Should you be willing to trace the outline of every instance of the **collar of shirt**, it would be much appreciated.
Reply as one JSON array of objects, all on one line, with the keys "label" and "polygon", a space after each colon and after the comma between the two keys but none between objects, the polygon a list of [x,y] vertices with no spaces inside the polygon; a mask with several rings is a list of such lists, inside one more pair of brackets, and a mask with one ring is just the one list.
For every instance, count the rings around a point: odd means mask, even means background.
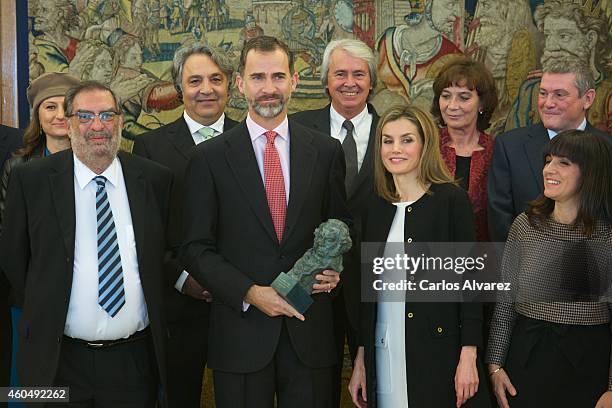
[{"label": "collar of shirt", "polygon": [[[98,175],[90,169],[83,163],[82,163],[73,152],[74,162],[74,172],[78,185],[81,190],[85,189],[88,184]],[[116,156],[109,166],[101,175],[105,177],[115,187],[118,185],[119,171],[122,171],[118,160]]]},{"label": "collar of shirt", "polygon": [[[585,117],[582,122],[578,127],[577,130],[579,130],[584,131],[586,128],[587,122]],[[548,133],[548,135],[550,139],[554,138],[557,134],[558,133],[550,129],[546,129]]]},{"label": "collar of shirt", "polygon": [[[260,125],[253,121],[249,113],[246,119],[246,123],[252,142],[256,142],[254,141],[265,134],[268,130],[260,126]],[[289,141],[289,128],[287,116],[285,116],[284,120],[277,127],[272,130],[278,133],[281,138],[288,143]]]},{"label": "collar of shirt", "polygon": [[203,125],[192,118],[188,115],[186,111],[184,111],[183,117],[193,138],[194,135],[200,136],[198,132],[201,128],[208,127],[213,129],[219,133],[223,133],[223,129],[225,116],[225,112],[220,116],[217,121],[212,124],[208,126]]},{"label": "collar of shirt", "polygon": [[[338,139],[342,142],[346,134],[346,129],[342,127],[343,124],[346,119],[339,113],[334,109],[333,105],[330,105],[330,134],[334,137]],[[367,104],[362,111],[350,120],[354,126],[354,136],[356,139],[359,135],[359,130],[362,123],[369,115]],[[369,133],[365,136],[369,137]]]}]

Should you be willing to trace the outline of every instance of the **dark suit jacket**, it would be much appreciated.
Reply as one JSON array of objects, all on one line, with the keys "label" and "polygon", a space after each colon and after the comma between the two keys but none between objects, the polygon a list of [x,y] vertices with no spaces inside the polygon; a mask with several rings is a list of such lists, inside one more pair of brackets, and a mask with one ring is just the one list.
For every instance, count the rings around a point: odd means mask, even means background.
[{"label": "dark suit jacket", "polygon": [[313,232],[318,225],[330,218],[349,220],[343,185],[345,172],[342,149],[338,142],[289,120],[290,138],[290,188],[283,241],[278,243],[268,205],[263,182],[245,121],[218,137],[197,146],[189,162],[185,181],[184,242],[182,258],[192,275],[213,293],[209,342],[209,365],[212,369],[236,373],[256,372],[266,366],[273,358],[284,321],[295,350],[302,363],[313,368],[333,366],[336,362],[331,296],[327,293],[313,295],[314,302],[305,314],[305,323],[293,318],[278,317],[270,318],[252,305],[246,312],[242,312],[242,304],[248,290],[254,284],[269,286],[281,271],[288,271],[313,243]]},{"label": "dark suit jacket", "polygon": [[[168,242],[170,250],[166,255],[165,264],[165,273],[167,281],[167,316],[169,321],[177,321],[203,315],[208,307],[207,303],[179,293],[174,287],[176,281],[185,267],[178,259],[178,251],[181,241],[180,233],[182,220],[185,170],[187,166],[188,159],[195,145],[187,124],[181,115],[176,121],[141,135],[135,139],[132,153],[145,157],[163,165],[172,171],[173,177],[168,228]],[[224,131],[228,130],[238,123],[225,116]]]},{"label": "dark suit jacket", "polygon": [[[72,283],[75,242],[75,222],[74,163],[72,150],[66,150],[15,168],[12,173],[7,199],[4,233],[0,239],[0,264],[7,274],[17,297],[24,298],[23,313],[18,327],[19,339],[18,368],[20,383],[24,386],[51,386],[56,376]],[[171,182],[171,173],[157,164],[123,152],[119,152],[133,223],[140,277],[146,302],[161,380],[165,385],[165,362],[164,345],[166,334],[163,312],[163,255],[165,248],[165,230]]]},{"label": "dark suit jacket", "polygon": [[[10,314],[8,310],[8,303],[9,285],[8,281],[0,269],[0,362],[0,387],[8,386],[10,371],[11,347]],[[0,125],[0,171],[2,171],[4,164],[14,151],[21,146],[22,134],[20,130]],[[0,235],[1,233],[1,225],[0,227]]]},{"label": "dark suit jacket", "polygon": [[21,130],[8,127],[0,124],[0,170],[1,170],[5,162],[15,150],[21,146],[23,133]]},{"label": "dark suit jacket", "polygon": [[[354,226],[357,236],[360,229],[360,215],[364,210],[366,204],[374,193],[374,140],[379,117],[373,106],[368,103],[368,110],[372,117],[372,122],[370,130],[367,150],[359,172],[347,194],[349,210],[353,218]],[[359,325],[358,310],[360,295],[360,266],[355,257],[345,257],[345,271],[343,271],[342,280],[345,301],[350,323],[354,330],[358,330]],[[330,104],[321,109],[294,113],[291,118],[304,125],[325,134],[330,135]]]},{"label": "dark suit jacket", "polygon": [[[405,306],[406,366],[410,407],[455,407],[454,377],[462,345],[473,345],[478,347],[478,353],[482,353],[482,305],[477,303],[459,303],[407,302]],[[473,242],[475,238],[472,208],[466,192],[453,184],[431,185],[430,191],[406,209],[407,213],[404,226],[404,235],[414,243],[443,242]],[[362,303],[362,326],[360,336],[365,352],[368,398],[368,407],[376,407],[376,361],[375,332],[377,313],[376,303]],[[372,197],[362,220],[363,229],[362,238],[363,242],[385,243],[396,212],[396,207],[378,197]],[[475,406],[488,406],[488,388],[486,382],[486,373],[478,358],[480,384]]]},{"label": "dark suit jacket", "polygon": [[[511,224],[518,215],[526,210],[528,202],[534,200],[543,192],[543,178],[542,171],[544,164],[543,150],[550,140],[546,129],[541,122],[528,127],[515,129],[496,137],[493,152],[493,157],[487,180],[488,202],[488,222],[491,241],[502,242],[506,241]],[[607,134],[587,124],[587,131],[609,138]]]}]

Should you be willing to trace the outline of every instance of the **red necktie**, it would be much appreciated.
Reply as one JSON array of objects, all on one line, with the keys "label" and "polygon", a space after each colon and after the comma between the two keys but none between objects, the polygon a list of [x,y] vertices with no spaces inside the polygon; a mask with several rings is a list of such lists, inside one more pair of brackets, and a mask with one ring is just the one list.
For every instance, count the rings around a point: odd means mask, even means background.
[{"label": "red necktie", "polygon": [[286,210],[286,197],[284,179],[279,155],[274,144],[274,140],[278,134],[273,131],[267,131],[265,134],[267,141],[264,153],[264,167],[265,189],[268,203],[270,210],[276,233],[279,243],[281,242],[285,224]]}]

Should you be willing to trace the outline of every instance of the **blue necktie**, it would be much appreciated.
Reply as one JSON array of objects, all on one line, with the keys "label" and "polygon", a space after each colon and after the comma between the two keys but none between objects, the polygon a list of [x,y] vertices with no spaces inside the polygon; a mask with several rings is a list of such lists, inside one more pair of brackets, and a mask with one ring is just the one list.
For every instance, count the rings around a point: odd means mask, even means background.
[{"label": "blue necktie", "polygon": [[112,318],[116,315],[125,303],[125,297],[122,266],[117,236],[112,212],[105,187],[107,179],[103,176],[98,176],[93,179],[97,182],[96,202],[97,224],[98,281],[98,303]]}]

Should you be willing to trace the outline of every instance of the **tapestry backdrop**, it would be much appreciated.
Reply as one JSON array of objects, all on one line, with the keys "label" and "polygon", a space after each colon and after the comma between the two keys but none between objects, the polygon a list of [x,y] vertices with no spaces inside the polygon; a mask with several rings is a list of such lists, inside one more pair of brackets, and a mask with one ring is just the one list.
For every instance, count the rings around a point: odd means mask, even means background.
[{"label": "tapestry backdrop", "polygon": [[[367,42],[377,54],[380,82],[371,101],[380,113],[393,104],[407,101],[429,109],[432,97],[432,83],[439,70],[449,59],[461,54],[483,61],[491,70],[498,86],[500,105],[494,117],[492,134],[539,121],[536,102],[542,66],[554,59],[579,58],[588,64],[597,80],[597,98],[589,114],[590,121],[602,130],[612,131],[612,66],[611,43],[612,0],[269,0],[29,0],[29,71],[31,80],[48,71],[69,72],[83,79],[94,79],[109,85],[116,92],[125,115],[124,147],[129,147],[129,140],[150,129],[156,128],[176,118],[183,111],[171,78],[171,60],[176,49],[191,41],[202,41],[222,48],[237,62],[244,40],[263,34],[275,36],[285,41],[296,54],[300,81],[290,106],[291,111],[319,108],[328,102],[320,83],[320,67],[325,46],[331,39],[355,37]],[[227,111],[234,119],[243,119],[247,103],[233,86]]]}]

